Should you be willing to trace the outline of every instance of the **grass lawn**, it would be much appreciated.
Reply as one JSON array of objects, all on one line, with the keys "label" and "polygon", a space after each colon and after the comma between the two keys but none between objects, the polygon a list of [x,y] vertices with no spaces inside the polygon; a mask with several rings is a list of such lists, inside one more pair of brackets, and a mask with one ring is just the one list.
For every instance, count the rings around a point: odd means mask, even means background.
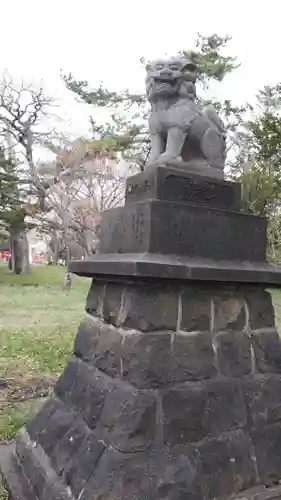
[{"label": "grass lawn", "polygon": [[6,266],[0,265],[0,442],[10,439],[18,429],[22,426],[29,415],[49,395],[58,376],[62,371],[72,350],[74,337],[79,323],[84,313],[85,298],[90,285],[90,280],[74,277],[72,290],[68,292],[63,291],[61,287],[65,268],[58,266],[36,266],[28,276],[11,275]]}]

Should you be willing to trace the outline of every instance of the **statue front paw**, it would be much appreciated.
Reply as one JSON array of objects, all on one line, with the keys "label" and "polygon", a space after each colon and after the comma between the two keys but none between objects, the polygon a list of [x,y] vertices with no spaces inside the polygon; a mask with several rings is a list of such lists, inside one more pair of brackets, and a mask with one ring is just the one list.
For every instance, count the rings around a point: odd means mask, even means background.
[{"label": "statue front paw", "polygon": [[167,163],[172,162],[176,160],[177,160],[177,156],[171,155],[173,154],[168,153],[164,152],[166,153],[163,153],[157,158],[156,163],[159,164]]}]

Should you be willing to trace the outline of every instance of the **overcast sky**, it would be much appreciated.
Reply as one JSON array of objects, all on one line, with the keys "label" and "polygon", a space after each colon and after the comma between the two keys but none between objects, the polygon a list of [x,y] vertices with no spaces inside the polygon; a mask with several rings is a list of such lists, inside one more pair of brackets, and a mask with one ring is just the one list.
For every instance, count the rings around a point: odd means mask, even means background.
[{"label": "overcast sky", "polygon": [[228,34],[233,37],[226,52],[237,57],[242,66],[214,90],[216,98],[228,98],[237,103],[247,100],[253,101],[256,90],[266,84],[281,81],[281,5],[280,0],[270,0],[258,2],[254,0],[172,0],[165,2],[161,0],[107,0],[102,1],[92,0],[2,0],[0,39],[1,47],[0,70],[8,69],[12,75],[38,81],[43,78],[47,89],[59,97],[66,118],[77,134],[83,134],[88,128],[86,115],[78,104],[74,104],[64,91],[59,77],[61,68],[66,74],[71,71],[77,78],[86,79],[95,87],[102,81],[108,89],[120,89],[126,87],[136,91],[144,91],[144,73],[139,61],[141,56],[149,59],[167,54],[172,55],[183,49],[193,48],[197,32],[207,35],[216,32],[221,35]]}]

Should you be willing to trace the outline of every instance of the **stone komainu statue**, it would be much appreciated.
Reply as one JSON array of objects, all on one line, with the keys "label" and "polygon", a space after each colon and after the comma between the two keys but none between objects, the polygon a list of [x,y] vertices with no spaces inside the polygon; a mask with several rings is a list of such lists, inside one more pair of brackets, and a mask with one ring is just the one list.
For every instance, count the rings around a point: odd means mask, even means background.
[{"label": "stone komainu statue", "polygon": [[206,165],[223,172],[225,157],[225,128],[213,106],[208,106],[202,109],[196,102],[196,84],[197,70],[196,65],[182,58],[173,58],[169,60],[158,60],[147,64],[146,91],[151,107],[151,112],[149,120],[149,128],[151,139],[151,153],[148,164],[159,163],[166,163],[171,164],[181,158],[183,162],[199,162],[199,165]]}]

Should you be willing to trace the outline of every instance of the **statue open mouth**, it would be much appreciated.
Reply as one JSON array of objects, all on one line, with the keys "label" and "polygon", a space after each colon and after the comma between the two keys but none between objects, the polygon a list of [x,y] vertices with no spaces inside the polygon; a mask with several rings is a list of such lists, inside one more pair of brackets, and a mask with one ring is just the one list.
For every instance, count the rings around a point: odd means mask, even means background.
[{"label": "statue open mouth", "polygon": [[177,80],[170,78],[164,78],[166,79],[160,78],[155,78],[156,87],[158,91],[165,92],[169,92],[173,91],[176,85],[177,81]]}]

